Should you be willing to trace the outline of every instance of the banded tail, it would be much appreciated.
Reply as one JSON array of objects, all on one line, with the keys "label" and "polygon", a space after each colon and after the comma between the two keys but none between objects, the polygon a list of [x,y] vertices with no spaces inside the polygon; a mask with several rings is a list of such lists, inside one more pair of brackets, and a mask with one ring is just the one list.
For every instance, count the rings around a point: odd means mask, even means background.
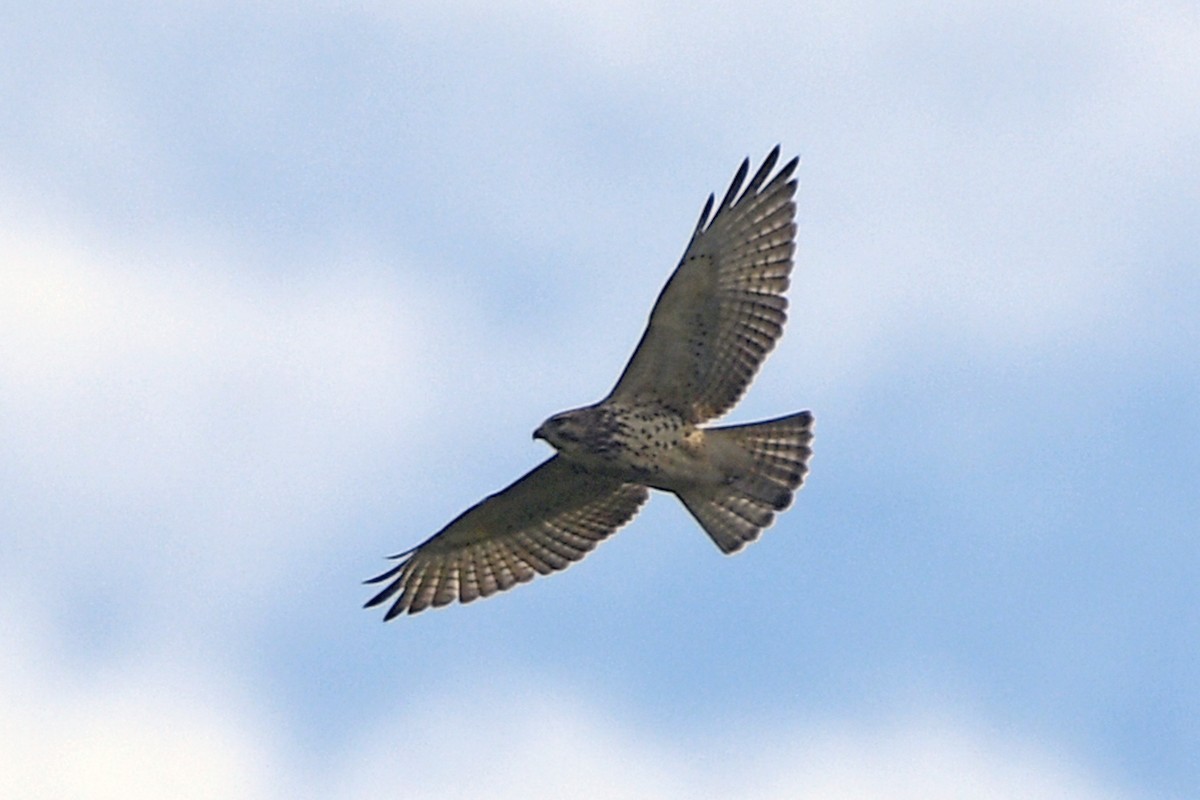
[{"label": "banded tail", "polygon": [[677,492],[678,497],[720,549],[727,554],[734,553],[753,540],[774,520],[775,513],[784,510],[792,501],[794,493],[803,483],[811,450],[813,415],[805,411],[764,422],[705,429],[705,436],[711,438],[714,450],[735,454],[728,476],[723,484]]}]

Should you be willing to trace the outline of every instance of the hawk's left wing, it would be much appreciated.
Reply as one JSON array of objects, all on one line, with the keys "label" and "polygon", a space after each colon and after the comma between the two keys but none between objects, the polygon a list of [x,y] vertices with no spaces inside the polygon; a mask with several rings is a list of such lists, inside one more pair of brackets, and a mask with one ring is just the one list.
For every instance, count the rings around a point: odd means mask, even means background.
[{"label": "hawk's left wing", "polygon": [[365,604],[369,608],[394,598],[385,621],[405,612],[410,614],[458,600],[465,603],[561,569],[582,558],[600,542],[631,519],[648,497],[647,488],[587,472],[556,454],[505,489],[473,506],[420,546],[394,557],[404,561],[367,583],[388,582],[385,588]]},{"label": "hawk's left wing", "polygon": [[683,257],[655,304],[645,334],[608,399],[665,405],[692,422],[702,422],[723,414],[737,401],[781,333],[788,300],[782,295],[788,287],[794,251],[796,182],[792,177],[799,159],[792,159],[767,181],[780,155],[776,146],[742,190],[750,163],[744,161],[710,221],[714,198],[710,196]]}]

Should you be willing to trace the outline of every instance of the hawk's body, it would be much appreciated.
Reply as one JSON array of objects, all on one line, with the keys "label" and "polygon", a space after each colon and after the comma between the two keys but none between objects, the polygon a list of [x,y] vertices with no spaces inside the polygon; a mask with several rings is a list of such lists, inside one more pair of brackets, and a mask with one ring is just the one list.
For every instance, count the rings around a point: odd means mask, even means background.
[{"label": "hawk's body", "polygon": [[422,545],[397,557],[405,560],[371,582],[388,582],[368,607],[395,598],[385,618],[459,600],[464,603],[569,565],[633,517],[653,487],[676,494],[723,552],[732,553],[756,537],[791,500],[807,471],[812,421],[809,411],[750,425],[700,428],[700,424],[719,416],[735,404],[782,331],[795,237],[795,158],[766,182],[780,154],[777,146],[742,190],[749,166],[745,161],[710,221],[714,197],[709,198],[683,259],[658,298],[645,334],[613,391],[600,403],[554,415],[534,432],[559,452],[512,485],[470,508]]},{"label": "hawk's body", "polygon": [[543,438],[576,463],[599,474],[608,474],[628,482],[640,483],[653,488],[668,489],[667,483],[689,480],[702,480],[715,477],[711,465],[703,457],[702,433],[673,411],[657,405],[631,405],[615,402],[603,402],[596,405],[563,413],[550,418],[534,434],[536,438]]}]

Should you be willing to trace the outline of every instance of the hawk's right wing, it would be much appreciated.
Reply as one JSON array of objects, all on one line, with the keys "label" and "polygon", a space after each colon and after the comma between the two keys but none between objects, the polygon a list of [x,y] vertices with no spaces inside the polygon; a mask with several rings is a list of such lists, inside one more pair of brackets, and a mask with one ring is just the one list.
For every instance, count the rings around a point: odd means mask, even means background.
[{"label": "hawk's right wing", "polygon": [[646,332],[608,399],[665,405],[693,423],[699,423],[723,414],[737,401],[781,333],[786,317],[786,297],[795,246],[795,170],[799,159],[790,160],[768,181],[780,155],[776,146],[743,189],[750,162],[744,161],[711,219],[714,198],[710,196],[683,257],[655,304]]},{"label": "hawk's right wing", "polygon": [[600,542],[630,520],[649,496],[647,488],[592,474],[555,455],[508,487],[473,506],[420,546],[393,557],[405,560],[367,583],[388,582],[385,588],[365,604],[368,608],[395,598],[385,616],[386,621],[404,612],[413,613],[458,601],[465,603],[561,569],[582,558]]}]

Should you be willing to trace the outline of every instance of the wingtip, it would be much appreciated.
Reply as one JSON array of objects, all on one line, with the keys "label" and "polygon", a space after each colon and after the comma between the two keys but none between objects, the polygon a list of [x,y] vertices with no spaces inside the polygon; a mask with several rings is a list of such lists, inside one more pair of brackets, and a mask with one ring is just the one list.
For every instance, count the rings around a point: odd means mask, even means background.
[{"label": "wingtip", "polygon": [[795,172],[801,161],[801,155],[795,155],[780,169],[779,173],[781,176],[785,176],[785,179],[791,178],[792,174]]},{"label": "wingtip", "polygon": [[777,163],[780,153],[780,146],[776,145],[768,154],[759,168],[746,186],[739,198],[739,202],[749,196],[758,193]]},{"label": "wingtip", "polygon": [[719,216],[732,204],[739,193],[749,171],[750,161],[748,157],[742,161],[731,182],[729,187],[716,212],[714,219]]},{"label": "wingtip", "polygon": [[[372,609],[383,604],[396,595],[400,588],[394,584],[390,585],[374,596],[363,605],[363,609]],[[383,616],[382,621],[387,622],[408,611],[410,613],[416,613],[409,604],[405,604],[403,594],[394,600]]]},{"label": "wingtip", "polygon": [[715,200],[715,194],[710,193],[704,206],[701,212],[697,223],[695,227],[694,235],[703,229],[708,220],[709,214],[711,213]]},{"label": "wingtip", "polygon": [[393,577],[403,568],[404,564],[399,564],[378,575],[363,581],[363,585],[370,585],[380,583]]},{"label": "wingtip", "polygon": [[777,163],[781,153],[781,144],[776,144],[769,152],[764,159],[762,169],[767,171]]},{"label": "wingtip", "polygon": [[[798,154],[789,159],[776,173],[776,180],[783,175],[789,175],[798,167],[802,157]],[[782,154],[782,143],[776,143],[768,153],[764,160],[764,164],[769,163],[773,164],[777,163]]]}]

